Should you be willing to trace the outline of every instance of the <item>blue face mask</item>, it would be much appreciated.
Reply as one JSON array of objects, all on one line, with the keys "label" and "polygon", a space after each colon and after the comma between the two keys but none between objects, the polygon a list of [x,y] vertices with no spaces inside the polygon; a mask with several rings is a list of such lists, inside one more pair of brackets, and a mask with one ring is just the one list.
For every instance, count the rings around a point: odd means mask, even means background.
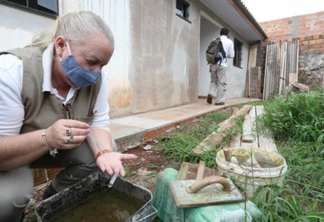
[{"label": "blue face mask", "polygon": [[63,60],[61,62],[62,66],[66,73],[71,83],[78,87],[83,88],[85,88],[97,82],[101,76],[101,72],[98,72],[87,70],[81,67],[77,62],[71,52],[68,42],[67,43],[68,50],[70,55]]}]

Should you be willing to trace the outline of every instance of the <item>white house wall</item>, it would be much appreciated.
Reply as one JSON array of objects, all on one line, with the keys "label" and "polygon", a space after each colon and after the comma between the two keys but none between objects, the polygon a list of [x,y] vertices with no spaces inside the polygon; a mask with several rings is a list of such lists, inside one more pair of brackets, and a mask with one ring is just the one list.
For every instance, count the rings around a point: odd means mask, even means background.
[{"label": "white house wall", "polygon": [[53,23],[53,19],[51,19],[28,12],[0,4],[0,51],[3,51],[18,47],[23,47],[31,43],[32,38],[35,34],[40,32],[49,26]]},{"label": "white house wall", "polygon": [[[207,45],[207,36],[202,35],[200,20],[202,11],[214,21],[222,25],[227,25],[198,0],[190,0],[190,23],[175,14],[175,0],[59,0],[59,14],[82,10],[89,10],[95,12],[107,22],[115,36],[115,51],[111,61],[103,70],[108,73],[110,114],[111,117],[121,116],[196,102],[199,96],[206,96],[206,88],[209,84],[209,75],[206,71],[204,56],[205,48],[201,45]],[[0,4],[0,51],[16,47],[23,47],[31,41],[33,35],[45,29],[53,23],[53,19],[5,6]],[[248,48],[246,41],[242,40],[244,44],[243,69],[229,66],[228,71],[228,90],[226,94],[226,98],[244,97]],[[235,31],[231,30],[232,36],[239,36]]]},{"label": "white house wall", "polygon": [[230,59],[227,75],[227,80],[228,88],[226,92],[225,97],[226,99],[239,98],[245,97],[246,84],[247,66],[248,59],[249,55],[249,46],[246,42],[241,39],[238,39],[243,42],[242,53],[242,68],[233,66],[233,59]]},{"label": "white house wall", "polygon": [[[200,94],[200,89],[209,87],[209,79],[208,68],[205,67],[204,74],[201,73],[201,67],[206,65],[204,52],[206,47],[201,48],[201,44],[207,45],[207,37],[202,44],[202,37],[200,32],[201,26],[200,21],[202,12],[207,15],[213,22],[218,24],[222,27],[228,25],[197,0],[188,1],[190,4],[189,18],[190,22],[186,21],[175,14],[175,0],[129,0],[130,12],[130,42],[131,40],[129,78],[132,95],[130,105],[129,113],[118,113],[122,115],[132,113],[136,113],[165,108],[189,103],[196,102],[199,96],[206,96],[205,93]],[[248,43],[233,29],[229,27],[231,31],[231,39],[233,40],[234,36],[243,42],[243,68],[233,67],[232,59],[230,60],[228,70],[228,90],[226,94],[226,98],[237,98],[245,96],[246,75],[246,66],[248,58]],[[112,112],[120,110],[118,107],[112,107]],[[207,76],[208,79],[201,79],[202,75]]]},{"label": "white house wall", "polygon": [[137,1],[130,1],[131,23],[131,65],[130,72],[132,92],[132,112],[136,113],[165,108],[188,103],[193,102],[197,100],[198,86],[198,64],[199,24],[196,22],[199,18],[199,14],[194,5],[190,13],[191,24],[175,14],[175,1],[170,0],[166,1],[139,0]]}]

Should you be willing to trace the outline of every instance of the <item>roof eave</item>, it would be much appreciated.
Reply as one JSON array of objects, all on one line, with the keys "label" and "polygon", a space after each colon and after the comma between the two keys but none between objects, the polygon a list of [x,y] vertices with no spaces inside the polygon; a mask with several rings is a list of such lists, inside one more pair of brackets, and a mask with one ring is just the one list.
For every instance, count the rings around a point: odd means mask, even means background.
[{"label": "roof eave", "polygon": [[259,24],[252,15],[246,7],[241,0],[228,0],[232,5],[241,15],[245,20],[253,29],[260,37],[262,40],[263,41],[268,38],[266,34],[263,30]]}]

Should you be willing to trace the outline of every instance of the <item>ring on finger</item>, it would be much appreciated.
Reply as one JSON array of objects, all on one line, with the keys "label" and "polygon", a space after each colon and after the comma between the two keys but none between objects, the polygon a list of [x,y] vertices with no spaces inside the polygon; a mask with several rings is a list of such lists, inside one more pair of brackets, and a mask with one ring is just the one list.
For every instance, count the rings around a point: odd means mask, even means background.
[{"label": "ring on finger", "polygon": [[73,136],[66,136],[65,139],[65,144],[69,144],[73,143]]},{"label": "ring on finger", "polygon": [[70,127],[69,126],[67,130],[66,131],[66,135],[69,136],[67,137],[72,136],[72,132]]}]

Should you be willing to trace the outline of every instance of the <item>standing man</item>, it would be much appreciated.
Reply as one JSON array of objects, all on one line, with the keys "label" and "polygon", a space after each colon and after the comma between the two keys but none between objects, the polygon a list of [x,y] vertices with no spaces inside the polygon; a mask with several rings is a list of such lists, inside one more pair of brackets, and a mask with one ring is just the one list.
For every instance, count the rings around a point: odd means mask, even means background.
[{"label": "standing man", "polygon": [[225,57],[221,59],[218,63],[214,64],[210,64],[210,69],[211,79],[208,96],[207,97],[207,103],[211,104],[212,102],[213,95],[217,96],[216,97],[216,101],[215,105],[225,105],[224,100],[225,100],[224,96],[227,86],[227,79],[226,75],[227,65],[227,58],[233,58],[235,54],[234,50],[234,46],[232,40],[229,39],[229,29],[225,27],[221,29],[220,34],[220,40],[222,44],[223,48],[225,52]]}]

